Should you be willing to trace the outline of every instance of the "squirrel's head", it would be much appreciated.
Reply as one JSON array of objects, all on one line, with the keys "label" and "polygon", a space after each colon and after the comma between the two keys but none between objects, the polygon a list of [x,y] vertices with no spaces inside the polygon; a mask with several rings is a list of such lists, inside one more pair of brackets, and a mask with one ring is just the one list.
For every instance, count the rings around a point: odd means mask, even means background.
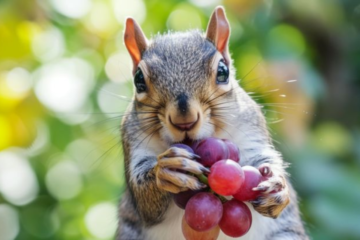
[{"label": "squirrel's head", "polygon": [[156,36],[149,42],[138,25],[132,18],[127,18],[124,36],[125,44],[133,61],[133,77],[135,88],[135,106],[139,119],[143,121],[144,130],[154,133],[159,132],[161,137],[170,143],[183,141],[187,138],[194,140],[202,139],[213,135],[217,132],[222,130],[230,110],[229,105],[235,101],[233,89],[238,87],[234,74],[228,48],[228,43],[230,32],[229,24],[222,7],[217,7],[211,17],[205,34],[199,31],[192,31],[177,33],[170,33]]}]

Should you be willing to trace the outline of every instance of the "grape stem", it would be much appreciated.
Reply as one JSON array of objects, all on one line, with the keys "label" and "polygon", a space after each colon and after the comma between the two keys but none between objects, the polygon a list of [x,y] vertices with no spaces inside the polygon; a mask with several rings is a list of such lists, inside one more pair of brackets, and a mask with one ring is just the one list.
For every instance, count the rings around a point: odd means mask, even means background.
[{"label": "grape stem", "polygon": [[228,201],[225,197],[221,195],[217,195],[222,203],[224,203]]},{"label": "grape stem", "polygon": [[201,174],[197,175],[198,178],[200,182],[201,182],[207,185],[208,186],[209,186],[208,179],[204,174]]},{"label": "grape stem", "polygon": [[[197,175],[197,177],[199,180],[201,182],[207,185],[208,186],[209,186],[208,179],[204,174],[201,174]],[[228,201],[225,197],[215,193],[211,188],[210,191],[211,192],[217,196],[218,196],[221,202],[224,203]]]}]

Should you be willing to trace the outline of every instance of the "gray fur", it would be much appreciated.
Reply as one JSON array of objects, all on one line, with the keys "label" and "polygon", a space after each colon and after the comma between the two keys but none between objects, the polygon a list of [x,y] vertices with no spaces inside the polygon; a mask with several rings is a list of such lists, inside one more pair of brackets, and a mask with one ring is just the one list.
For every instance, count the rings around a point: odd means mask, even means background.
[{"label": "gray fur", "polygon": [[143,58],[150,70],[150,79],[164,101],[171,101],[179,95],[184,92],[193,96],[198,96],[206,86],[208,77],[211,73],[209,66],[216,51],[215,46],[203,37],[203,35],[200,31],[192,30],[194,31],[170,33],[163,35],[157,35],[147,50],[143,53]]},{"label": "gray fur", "polygon": [[[147,123],[139,112],[152,110],[162,115],[162,108],[167,102],[176,101],[177,96],[185,93],[190,98],[195,98],[205,104],[213,93],[207,90],[212,72],[210,68],[216,49],[214,45],[204,37],[204,34],[199,31],[190,31],[182,33],[170,33],[155,36],[147,50],[143,53],[142,57],[149,69],[150,80],[160,101],[153,101],[149,107],[134,100],[129,107],[121,128],[125,162],[126,180],[128,187],[127,192],[123,195],[119,211],[120,220],[117,240],[136,239],[146,239],[144,231],[150,227],[161,224],[171,202],[171,196],[168,192],[158,189],[155,182],[154,167],[157,160],[155,155],[145,155],[138,162],[135,167],[138,171],[136,176],[132,176],[130,166],[134,156],[133,150],[140,146],[146,149],[146,140],[155,139],[159,141],[159,150],[164,145],[168,147],[171,143],[160,138],[158,132],[162,124],[155,113],[153,122]],[[212,112],[224,116],[221,120],[224,124],[233,124],[251,143],[241,153],[248,156],[243,164],[257,167],[264,163],[270,163],[275,169],[284,174],[286,165],[282,161],[281,157],[275,150],[269,155],[258,152],[266,145],[273,151],[272,142],[267,130],[265,120],[258,106],[236,83],[231,91],[218,99],[216,103],[228,102],[227,110],[218,110],[213,107]],[[266,236],[265,240],[276,239],[308,239],[301,221],[297,203],[296,194],[288,181],[290,192],[291,203],[273,223],[277,227]],[[145,131],[149,132],[145,141],[138,136]],[[266,208],[267,213],[272,217],[271,208]],[[261,206],[262,202],[258,201],[255,205]],[[234,71],[231,71],[231,78],[234,78]],[[274,199],[275,204],[282,199]]]}]

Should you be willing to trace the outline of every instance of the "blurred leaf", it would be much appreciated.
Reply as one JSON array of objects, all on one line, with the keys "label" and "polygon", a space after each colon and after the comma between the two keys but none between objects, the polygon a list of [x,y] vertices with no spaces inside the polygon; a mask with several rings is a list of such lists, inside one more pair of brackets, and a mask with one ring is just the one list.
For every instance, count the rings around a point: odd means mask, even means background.
[{"label": "blurred leaf", "polygon": [[348,131],[342,126],[335,122],[324,122],[315,128],[312,139],[312,143],[314,147],[321,151],[325,152],[328,154],[335,155],[340,156],[338,155],[343,155],[349,151],[351,147],[352,140],[350,135]]}]

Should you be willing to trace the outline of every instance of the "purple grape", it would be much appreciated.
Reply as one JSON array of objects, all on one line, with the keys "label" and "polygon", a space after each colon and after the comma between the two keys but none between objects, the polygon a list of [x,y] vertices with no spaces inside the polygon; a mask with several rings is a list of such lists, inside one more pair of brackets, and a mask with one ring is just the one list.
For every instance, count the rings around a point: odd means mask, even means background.
[{"label": "purple grape", "polygon": [[193,229],[200,232],[209,230],[217,226],[221,218],[223,213],[223,209],[221,201],[214,195],[210,193],[201,192],[192,197],[188,202],[185,209],[185,220],[188,225]]},{"label": "purple grape", "polygon": [[229,152],[229,156],[228,159],[230,159],[236,162],[240,163],[240,152],[238,146],[234,144],[234,143],[227,139],[222,139],[223,141],[227,146]]},{"label": "purple grape", "polygon": [[213,138],[208,138],[203,140],[194,146],[194,152],[198,155],[199,155],[201,159],[197,160],[202,164],[207,167],[211,167],[214,163],[221,160],[228,159],[229,153],[228,149],[226,145],[221,139]]},{"label": "purple grape", "polygon": [[189,146],[184,144],[178,143],[171,145],[171,147],[175,147],[184,149],[191,153],[194,153],[193,149]]},{"label": "purple grape", "polygon": [[197,194],[198,193],[202,191],[203,190],[197,190],[195,191],[191,190],[187,190],[173,195],[173,197],[175,204],[179,207],[183,209],[185,209],[186,205],[190,198]]},{"label": "purple grape", "polygon": [[219,224],[221,230],[227,235],[233,237],[239,237],[245,235],[249,230],[252,224],[252,218],[251,211],[245,203],[233,199],[223,204],[223,215]]},{"label": "purple grape", "polygon": [[260,172],[257,168],[250,166],[246,166],[242,167],[245,177],[244,183],[243,184],[239,190],[233,195],[234,198],[240,201],[249,201],[254,200],[261,195],[261,191],[253,191],[252,189],[258,186],[259,184],[262,180],[262,176]]}]

